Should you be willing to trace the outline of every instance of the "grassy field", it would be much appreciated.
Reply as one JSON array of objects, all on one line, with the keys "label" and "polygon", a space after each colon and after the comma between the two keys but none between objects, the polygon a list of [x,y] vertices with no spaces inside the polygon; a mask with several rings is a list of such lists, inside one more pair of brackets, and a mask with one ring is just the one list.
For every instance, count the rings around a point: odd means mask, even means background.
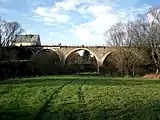
[{"label": "grassy field", "polygon": [[160,120],[160,80],[151,80],[136,78],[114,78],[95,76],[49,76],[47,77],[25,78],[21,79],[17,79],[0,82],[0,119],[3,120],[104,120],[154,120]]}]

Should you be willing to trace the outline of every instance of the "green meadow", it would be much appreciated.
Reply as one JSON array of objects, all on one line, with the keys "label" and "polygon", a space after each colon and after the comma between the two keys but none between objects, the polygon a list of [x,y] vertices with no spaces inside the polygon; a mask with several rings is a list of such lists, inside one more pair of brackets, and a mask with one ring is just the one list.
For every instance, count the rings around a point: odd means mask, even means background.
[{"label": "green meadow", "polygon": [[153,80],[138,78],[129,78],[121,77],[117,78],[97,76],[80,76],[50,76],[29,78],[17,79],[8,80],[0,82],[0,119],[3,120],[160,120],[160,80]]}]

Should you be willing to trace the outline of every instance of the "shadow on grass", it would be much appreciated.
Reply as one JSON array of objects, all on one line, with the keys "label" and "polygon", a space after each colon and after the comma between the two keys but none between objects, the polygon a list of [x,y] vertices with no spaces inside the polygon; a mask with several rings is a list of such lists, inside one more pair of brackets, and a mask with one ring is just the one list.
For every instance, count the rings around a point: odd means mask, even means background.
[{"label": "shadow on grass", "polygon": [[111,114],[108,114],[108,118],[110,118],[116,120],[133,120],[131,119],[138,120],[160,120],[160,102],[159,100],[155,100],[151,102],[149,102],[146,104],[145,104],[138,102],[134,103],[136,102],[131,103],[133,104],[129,103],[124,105],[124,107],[116,110],[112,109],[106,109],[106,111],[109,111],[107,112]]},{"label": "shadow on grass", "polygon": [[[107,106],[102,106],[100,107],[98,106],[93,109],[81,109],[77,106],[79,105],[73,106],[69,106],[67,107],[68,104],[65,104],[65,107],[60,105],[58,106],[57,111],[52,112],[52,110],[45,112],[45,114],[39,120],[82,120],[89,120],[87,119],[94,120],[160,120],[160,101],[153,101],[151,102],[146,104],[134,103],[127,103],[121,108],[119,108],[115,106]],[[19,111],[21,110],[14,111],[10,111],[0,112],[0,119],[3,120],[34,120],[34,117],[35,113],[33,109],[27,109],[29,110]],[[83,116],[85,115],[80,113],[84,113],[86,112],[90,114],[85,114],[88,116]],[[77,103],[72,103],[75,104]]]},{"label": "shadow on grass", "polygon": [[[153,80],[137,78],[114,78],[108,77],[96,76],[92,77],[94,76],[50,76],[48,77],[43,77],[29,78],[17,79],[2,81],[1,80],[0,85],[11,84],[21,84],[34,85],[38,84],[39,85],[51,85],[62,84],[71,81],[78,81],[83,80],[83,83],[87,85],[104,85],[102,86],[111,85],[135,85],[152,84],[160,84],[160,80]],[[75,83],[76,85],[76,82],[72,83],[74,84]]]},{"label": "shadow on grass", "polygon": [[29,109],[27,110],[22,110],[24,111],[20,110],[9,110],[11,111],[7,110],[9,111],[0,112],[0,119],[3,120],[32,120],[34,115],[34,113],[33,109]]}]

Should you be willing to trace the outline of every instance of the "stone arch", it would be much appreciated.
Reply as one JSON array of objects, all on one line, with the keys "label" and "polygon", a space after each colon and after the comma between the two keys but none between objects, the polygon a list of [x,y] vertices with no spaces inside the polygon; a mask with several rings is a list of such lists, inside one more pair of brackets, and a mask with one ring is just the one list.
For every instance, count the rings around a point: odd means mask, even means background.
[{"label": "stone arch", "polygon": [[[115,49],[111,51],[104,55],[101,60],[102,72],[105,73],[112,75],[114,74],[121,75],[125,75],[123,74],[125,70],[126,73],[126,68],[123,68],[126,67],[126,66],[118,60],[114,58],[114,57],[123,55],[119,53],[122,50],[120,49]],[[137,59],[139,57],[137,52],[135,51],[136,49],[135,50],[131,49],[123,49],[123,52],[126,52],[123,54],[128,53],[130,54],[127,55],[128,57],[129,59],[130,60],[132,59],[133,60]],[[132,63],[129,67],[131,68],[132,67],[136,65],[134,64],[136,63]],[[132,72],[133,76],[135,74],[135,70],[134,72],[132,71],[133,73]],[[119,65],[123,65],[125,66],[124,67],[119,66]],[[124,61],[126,59],[122,57]],[[128,72],[127,74],[129,73],[129,69],[127,72]],[[135,67],[134,68],[131,70],[135,69]],[[133,56],[131,57],[129,57],[129,56]],[[111,55],[111,60],[110,58]],[[113,56],[112,54],[113,52]]]},{"label": "stone arch", "polygon": [[94,55],[97,63],[97,73],[99,74],[100,60],[97,56],[92,50],[85,48],[78,48],[71,50],[68,54],[64,56],[64,60],[63,63],[65,66],[66,61],[70,54],[73,54],[71,53],[76,52],[80,50],[84,50],[89,52],[90,53]]},{"label": "stone arch", "polygon": [[45,48],[46,49],[41,49],[36,52],[35,55],[36,55],[41,52],[44,51],[48,50],[56,53],[59,58],[60,62],[62,59],[60,55],[55,49],[51,49]]},{"label": "stone arch", "polygon": [[71,53],[76,52],[80,50],[84,50],[87,51],[95,56],[97,63],[97,65],[99,65],[99,61],[100,61],[96,54],[91,50],[90,50],[86,48],[77,48],[72,50],[66,55],[65,55],[63,63],[65,64],[66,61],[70,54],[73,54]]},{"label": "stone arch", "polygon": [[101,63],[102,66],[106,58],[114,52],[118,51],[117,50],[113,50],[109,52],[103,56],[100,63]]},{"label": "stone arch", "polygon": [[[114,52],[118,51],[120,49],[116,49],[114,50],[113,50],[104,55],[101,60],[101,64],[102,66],[106,58]],[[138,57],[138,55],[135,51],[128,49],[126,50],[128,50],[136,56]]]}]

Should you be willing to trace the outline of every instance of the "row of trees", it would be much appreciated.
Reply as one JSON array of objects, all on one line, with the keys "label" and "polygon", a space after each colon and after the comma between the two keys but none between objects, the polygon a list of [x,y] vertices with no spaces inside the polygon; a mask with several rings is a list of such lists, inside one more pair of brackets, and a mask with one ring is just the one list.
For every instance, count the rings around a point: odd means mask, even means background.
[{"label": "row of trees", "polygon": [[106,39],[107,45],[114,46],[118,47],[118,53],[116,56],[118,63],[116,66],[120,69],[123,69],[128,76],[129,72],[129,69],[135,69],[135,66],[140,66],[141,64],[146,65],[153,65],[155,69],[156,67],[156,71],[157,75],[159,73],[160,65],[160,8],[158,7],[151,7],[146,13],[138,15],[135,21],[129,21],[126,23],[120,22],[114,25],[108,30],[104,33],[104,35]]}]

